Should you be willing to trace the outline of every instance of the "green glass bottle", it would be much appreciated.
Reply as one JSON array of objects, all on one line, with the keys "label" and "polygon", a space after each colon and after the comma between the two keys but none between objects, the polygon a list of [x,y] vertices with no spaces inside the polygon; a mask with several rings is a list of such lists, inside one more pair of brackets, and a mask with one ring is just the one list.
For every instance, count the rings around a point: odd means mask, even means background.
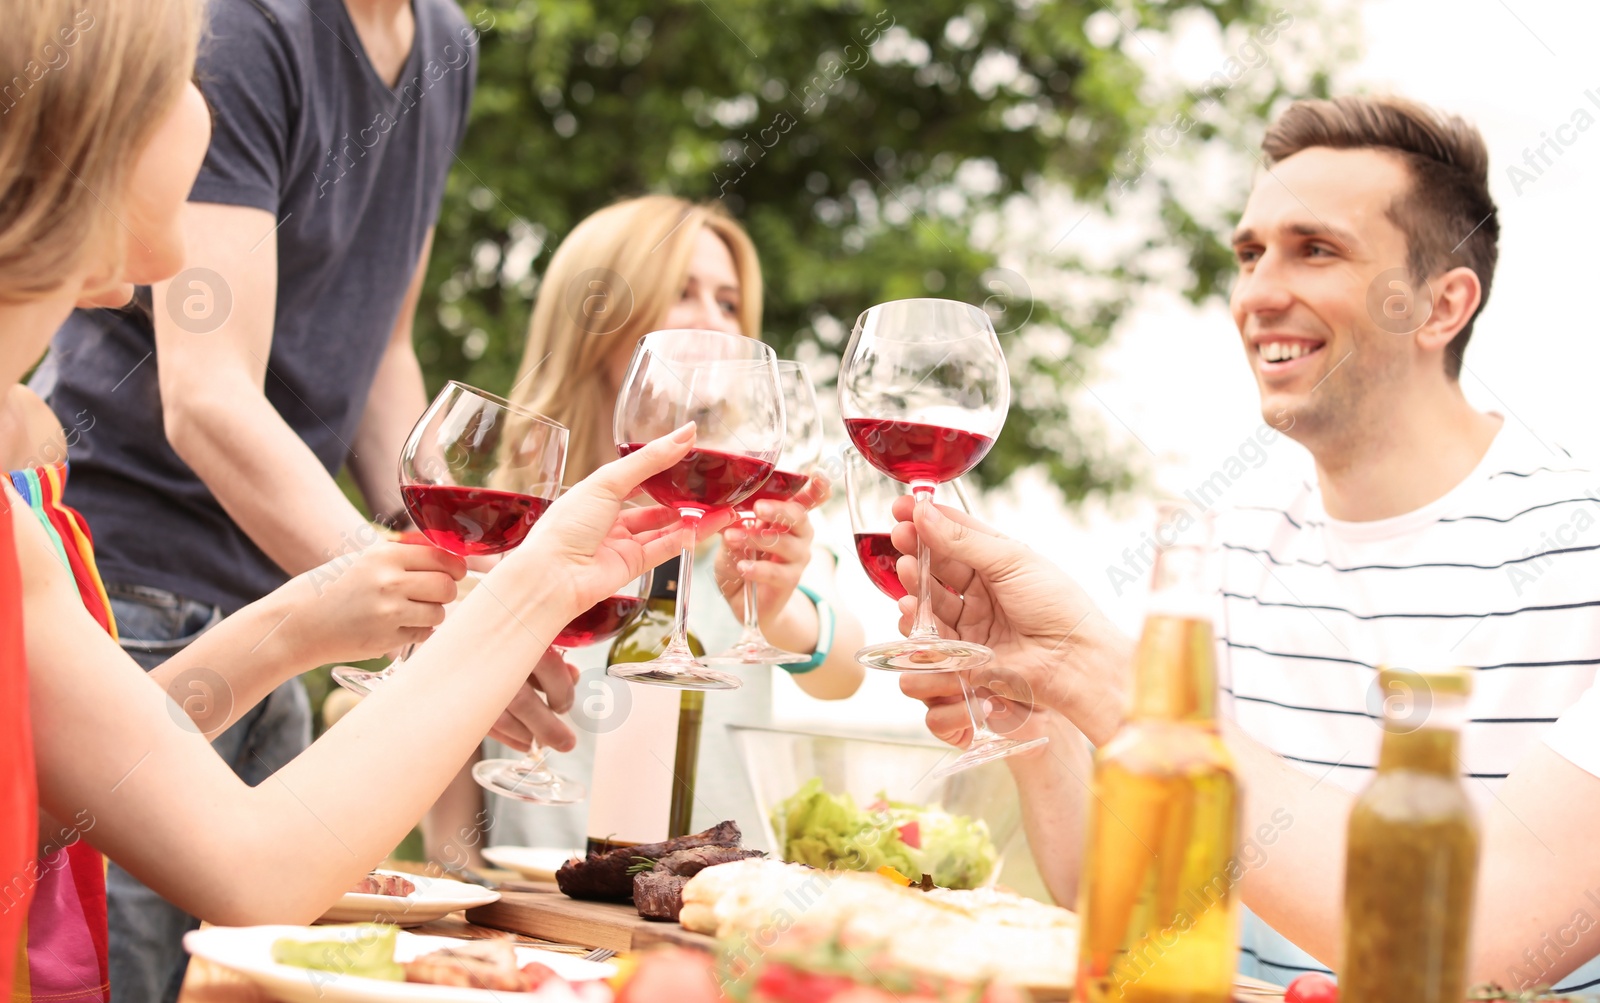
[{"label": "green glass bottle", "polygon": [[[705,692],[612,680],[615,685],[627,687],[628,713],[618,726],[597,736],[588,825],[588,846],[591,852],[611,847],[660,841],[690,832]],[[649,661],[665,650],[672,632],[680,569],[679,558],[673,558],[656,569],[646,608],[614,641],[608,652],[607,664]],[[697,658],[705,653],[702,644],[691,631],[686,640]]]},{"label": "green glass bottle", "polygon": [[1155,561],[1149,611],[1135,656],[1133,700],[1126,722],[1095,755],[1078,913],[1082,923],[1076,999],[1084,1003],[1229,1003],[1239,951],[1237,871],[1241,798],[1235,765],[1218,732],[1212,607],[1216,588],[1210,573],[1210,516],[1193,517],[1187,509],[1165,505],[1155,535],[1160,546]]},{"label": "green glass bottle", "polygon": [[1414,671],[1382,667],[1377,681],[1383,701],[1383,737],[1376,774],[1354,804],[1349,818],[1344,909],[1344,954],[1339,972],[1341,998],[1352,1003],[1453,1003],[1465,996],[1480,839],[1479,819],[1462,779],[1460,741],[1473,679],[1467,670]]}]

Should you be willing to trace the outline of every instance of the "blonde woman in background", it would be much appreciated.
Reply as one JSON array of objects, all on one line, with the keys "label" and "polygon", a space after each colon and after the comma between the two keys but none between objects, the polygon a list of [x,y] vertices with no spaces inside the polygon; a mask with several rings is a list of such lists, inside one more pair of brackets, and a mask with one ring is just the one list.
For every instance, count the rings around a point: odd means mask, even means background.
[{"label": "blonde woman in background", "polygon": [[[570,427],[566,478],[574,482],[617,455],[612,436],[613,411],[636,341],[652,330],[696,327],[759,338],[763,286],[755,248],[741,226],[718,208],[659,194],[620,201],[585,218],[556,249],[541,284],[511,400]],[[755,583],[762,631],[774,645],[797,652],[816,652],[821,618],[818,607],[798,586],[802,580],[830,606],[835,625],[831,645],[815,667],[792,674],[801,691],[821,700],[845,699],[859,688],[864,671],[852,656],[864,639],[859,620],[831,600],[836,558],[815,544],[806,511],[828,498],[827,480],[817,477],[793,502],[759,501],[756,512],[763,521],[790,529],[749,539],[737,526],[725,530],[714,561],[696,561],[692,594],[708,597],[712,583],[728,602],[693,604],[690,625],[709,653],[724,650],[738,637],[744,582]],[[769,723],[776,667],[757,665],[740,671],[743,688],[706,696],[694,823],[697,830],[728,817],[739,820],[749,846],[764,843],[757,808],[725,725]],[[490,843],[570,847],[584,846],[587,805],[546,808],[489,796]],[[445,823],[437,812],[428,827],[430,853],[448,863],[461,863],[468,855],[460,844],[442,846],[438,836],[456,837],[476,795],[463,785],[454,789],[463,800]],[[580,730],[577,749],[550,757],[556,772],[589,783],[596,737]],[[607,648],[598,645],[568,654],[568,660],[585,670],[603,667]],[[749,545],[761,551],[758,560],[742,559]]]}]

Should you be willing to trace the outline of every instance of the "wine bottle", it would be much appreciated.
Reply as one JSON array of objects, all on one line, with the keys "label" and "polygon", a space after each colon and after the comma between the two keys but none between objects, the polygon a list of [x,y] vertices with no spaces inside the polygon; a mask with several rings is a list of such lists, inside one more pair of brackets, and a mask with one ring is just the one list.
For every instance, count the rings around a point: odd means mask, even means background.
[{"label": "wine bottle", "polygon": [[[597,736],[588,820],[588,850],[592,853],[619,846],[661,841],[690,832],[704,699],[704,692],[610,680],[613,685],[627,688],[628,712],[618,726]],[[670,639],[678,588],[679,558],[673,558],[656,569],[645,611],[612,643],[607,664],[648,661],[662,653]],[[704,645],[690,632],[688,646],[697,657],[704,655]]]},{"label": "wine bottle", "polygon": [[1234,765],[1220,735],[1216,718],[1216,677],[1211,607],[1216,591],[1207,577],[1209,521],[1182,508],[1167,507],[1157,530],[1158,551],[1149,610],[1136,653],[1133,701],[1127,722],[1096,754],[1079,905],[1083,926],[1075,998],[1083,1003],[1229,1003],[1238,951],[1238,864],[1240,798]]}]

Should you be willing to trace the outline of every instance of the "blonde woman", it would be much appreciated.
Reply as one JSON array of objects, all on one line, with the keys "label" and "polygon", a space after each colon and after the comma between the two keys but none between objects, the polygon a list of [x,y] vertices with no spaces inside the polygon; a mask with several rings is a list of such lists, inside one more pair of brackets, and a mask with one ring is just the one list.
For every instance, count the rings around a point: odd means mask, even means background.
[{"label": "blonde woman", "polygon": [[[682,546],[684,530],[668,510],[621,510],[643,479],[681,459],[694,444],[690,426],[595,472],[547,512],[523,549],[501,562],[411,659],[403,676],[356,708],[308,750],[257,787],[242,782],[207,742],[285,678],[366,642],[338,615],[318,633],[295,623],[329,619],[326,598],[361,577],[359,560],[335,580],[299,578],[226,619],[148,676],[84,605],[81,562],[71,566],[9,478],[0,480],[0,985],[62,940],[29,912],[55,848],[82,837],[174,904],[215,923],[310,922],[402,839],[508,705],[538,703],[526,718],[539,741],[566,746],[572,736],[548,711],[572,700],[567,667],[547,657],[533,671],[542,694],[531,689],[527,650],[543,651],[563,624]],[[192,82],[201,15],[198,0],[0,0],[0,80],[25,81],[7,91],[0,142],[0,387],[7,400],[74,305],[123,305],[137,284],[153,284],[157,306],[186,252],[177,219],[207,146],[211,120]],[[410,546],[436,591],[427,624],[437,623],[465,568],[458,559]],[[0,409],[0,444],[25,451],[36,432],[10,406]],[[10,998],[102,998],[104,984],[57,989],[25,983]],[[180,707],[167,694],[189,695],[184,676],[210,687]],[[389,577],[386,604],[404,603],[405,590]]]},{"label": "blonde woman", "polygon": [[[567,477],[577,480],[616,456],[612,435],[613,409],[636,342],[652,329],[701,328],[759,338],[762,297],[761,273],[754,246],[740,225],[717,208],[661,194],[620,201],[585,218],[555,250],[534,307],[524,356],[511,397],[523,406],[561,421],[571,429]],[[801,690],[816,699],[843,699],[858,690],[864,671],[852,657],[864,635],[853,614],[831,602],[835,560],[815,545],[806,512],[827,498],[828,484],[819,477],[793,502],[758,502],[760,519],[789,529],[751,539],[737,527],[727,529],[714,562],[697,562],[693,594],[708,595],[712,581],[699,579],[703,567],[728,603],[697,603],[691,609],[691,628],[710,652],[721,651],[737,639],[744,584],[755,585],[762,631],[773,644],[792,651],[813,653],[813,663],[790,673]],[[770,718],[775,667],[757,666],[741,671],[742,689],[707,695],[697,786],[696,827],[734,817],[752,842],[761,842],[761,829],[752,795],[725,727],[728,723],[765,724]],[[585,806],[532,808],[491,797],[492,842],[575,847],[585,843]],[[564,775],[588,778],[595,736],[581,733],[576,751],[556,758]],[[604,664],[604,647],[576,652],[572,659],[585,669]],[[832,615],[832,642],[817,653],[822,617]],[[760,552],[757,560],[744,558],[751,546]]]}]

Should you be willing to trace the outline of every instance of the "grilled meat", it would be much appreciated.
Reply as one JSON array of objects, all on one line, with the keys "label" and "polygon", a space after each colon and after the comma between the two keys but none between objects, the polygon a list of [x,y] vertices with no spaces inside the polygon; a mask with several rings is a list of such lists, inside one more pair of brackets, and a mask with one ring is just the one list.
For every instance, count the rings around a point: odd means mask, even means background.
[{"label": "grilled meat", "polygon": [[498,939],[467,942],[455,947],[432,952],[405,963],[406,981],[458,987],[515,992],[524,991],[523,973],[517,967],[515,949],[509,940]]},{"label": "grilled meat", "polygon": [[410,881],[398,875],[373,872],[366,876],[351,889],[351,893],[405,897],[411,895],[415,890],[415,885]]},{"label": "grilled meat", "polygon": [[682,890],[690,878],[658,870],[634,875],[633,900],[641,917],[653,920],[676,922],[682,909]]},{"label": "grilled meat", "polygon": [[634,874],[633,900],[643,918],[677,922],[682,906],[682,890],[688,879],[707,867],[751,857],[765,856],[762,852],[738,847],[706,846],[674,851],[659,859],[653,870]]},{"label": "grilled meat", "polygon": [[558,870],[556,876],[558,886],[563,893],[576,899],[621,902],[631,902],[633,894],[633,874],[645,860],[650,865],[673,852],[704,847],[738,847],[741,832],[734,821],[725,821],[703,832],[675,838],[664,842],[621,847],[585,857],[568,860]]}]

